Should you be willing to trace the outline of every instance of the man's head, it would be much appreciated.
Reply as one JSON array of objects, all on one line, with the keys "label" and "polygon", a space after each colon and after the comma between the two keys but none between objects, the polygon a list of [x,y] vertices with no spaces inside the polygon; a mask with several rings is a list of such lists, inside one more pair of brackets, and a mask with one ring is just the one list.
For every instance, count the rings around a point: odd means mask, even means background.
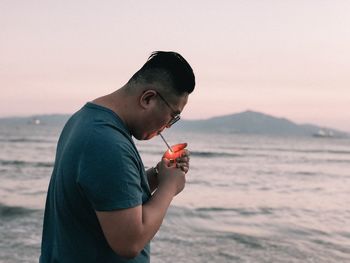
[{"label": "man's head", "polygon": [[174,93],[177,95],[181,95],[184,93],[190,94],[194,90],[195,84],[195,77],[193,71],[191,67],[185,59],[179,54],[175,52],[155,51],[151,55],[141,69],[136,72],[128,82],[134,82],[132,81],[147,83],[147,84],[158,83],[163,84],[161,85],[168,88],[170,93]]},{"label": "man's head", "polygon": [[187,103],[188,95],[194,90],[195,84],[195,77],[192,68],[184,58],[179,54],[175,52],[156,51],[152,53],[145,64],[131,78],[126,85],[129,93],[137,97],[137,105],[140,110],[139,114],[135,114],[136,121],[134,121],[130,128],[133,135],[138,139],[149,139],[155,136],[165,128],[170,126],[179,119],[180,114]]}]

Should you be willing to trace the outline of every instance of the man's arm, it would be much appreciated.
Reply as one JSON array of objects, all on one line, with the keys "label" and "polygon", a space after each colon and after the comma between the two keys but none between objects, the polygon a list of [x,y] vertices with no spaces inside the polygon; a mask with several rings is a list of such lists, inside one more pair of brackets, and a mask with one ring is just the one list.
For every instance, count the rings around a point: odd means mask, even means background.
[{"label": "man's arm", "polygon": [[[158,174],[159,172],[157,167],[156,170],[153,166],[152,168],[150,168],[146,171],[148,183],[150,187],[151,193],[152,193],[157,189],[158,185]],[[157,166],[158,168],[158,165]]]},{"label": "man's arm", "polygon": [[159,184],[157,189],[147,203],[131,208],[107,212],[96,211],[97,216],[107,241],[111,248],[119,255],[128,258],[136,257],[148,242],[152,239],[159,229],[164,218],[167,210],[174,196],[183,190],[185,183],[185,174],[182,170],[175,167],[168,167],[168,162],[164,159],[159,167],[159,174],[158,176]]}]

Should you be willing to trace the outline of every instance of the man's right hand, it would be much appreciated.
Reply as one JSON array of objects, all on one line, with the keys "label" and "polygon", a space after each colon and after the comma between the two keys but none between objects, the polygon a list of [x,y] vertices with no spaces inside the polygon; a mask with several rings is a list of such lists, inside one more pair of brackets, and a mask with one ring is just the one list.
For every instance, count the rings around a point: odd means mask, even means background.
[{"label": "man's right hand", "polygon": [[159,172],[158,177],[158,188],[165,187],[169,188],[169,190],[173,192],[174,196],[181,192],[184,189],[186,181],[185,173],[181,168],[177,168],[175,164],[164,157],[160,163],[159,162],[158,168]]}]

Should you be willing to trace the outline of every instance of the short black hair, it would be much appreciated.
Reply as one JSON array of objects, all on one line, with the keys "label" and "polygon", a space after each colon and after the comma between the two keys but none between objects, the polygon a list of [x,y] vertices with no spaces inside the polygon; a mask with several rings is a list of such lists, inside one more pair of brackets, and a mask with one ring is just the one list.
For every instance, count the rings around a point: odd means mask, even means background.
[{"label": "short black hair", "polygon": [[142,68],[135,73],[130,80],[137,80],[140,78],[147,80],[148,82],[157,81],[165,75],[165,77],[170,83],[173,89],[179,94],[186,92],[190,94],[194,90],[195,84],[195,77],[192,69],[188,62],[179,54],[175,52],[169,51],[154,51],[149,57],[146,63],[142,67]]}]

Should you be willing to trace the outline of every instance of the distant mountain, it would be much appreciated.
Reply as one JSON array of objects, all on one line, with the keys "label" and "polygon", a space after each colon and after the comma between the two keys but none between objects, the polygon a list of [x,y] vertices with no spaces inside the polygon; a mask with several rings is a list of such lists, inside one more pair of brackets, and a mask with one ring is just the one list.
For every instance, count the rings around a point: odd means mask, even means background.
[{"label": "distant mountain", "polygon": [[321,127],[316,125],[306,124],[299,125],[287,119],[274,117],[270,115],[252,111],[245,111],[243,112],[229,115],[221,116],[203,120],[184,120],[175,125],[178,129],[191,130],[200,130],[204,132],[218,132],[231,133],[254,134],[280,135],[301,136],[337,137],[350,136],[347,133],[330,128]]},{"label": "distant mountain", "polygon": [[[244,112],[201,120],[183,120],[174,125],[172,129],[180,129],[188,131],[215,132],[249,134],[283,135],[294,136],[306,136],[329,137],[346,137],[350,136],[349,133],[344,132],[333,129],[310,124],[297,124],[285,118],[279,118],[269,115],[252,111],[244,111]],[[70,116],[71,115],[65,115],[55,114],[53,115],[39,115],[28,117],[4,118],[0,119],[0,124],[13,124],[18,125],[22,124],[37,125],[46,125],[63,126]]]}]

